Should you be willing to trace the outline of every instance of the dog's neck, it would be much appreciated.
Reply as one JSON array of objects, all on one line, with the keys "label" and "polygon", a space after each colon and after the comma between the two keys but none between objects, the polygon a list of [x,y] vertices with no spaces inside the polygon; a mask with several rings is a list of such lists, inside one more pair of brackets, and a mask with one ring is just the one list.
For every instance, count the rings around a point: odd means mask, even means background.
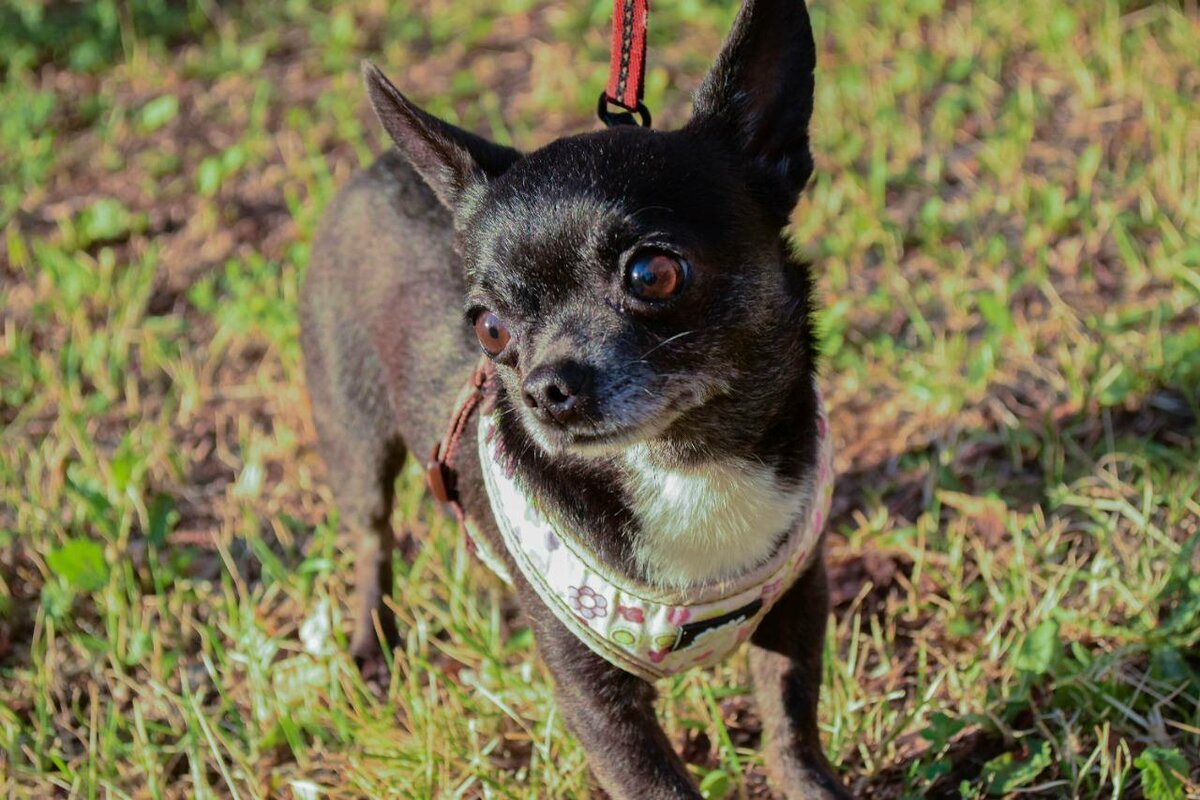
[{"label": "dog's neck", "polygon": [[679,589],[738,576],[768,559],[803,509],[816,459],[816,398],[810,373],[796,379],[773,412],[761,415],[753,435],[745,439],[743,448],[708,449],[703,457],[682,460],[664,456],[651,446],[634,445],[615,457],[595,458],[548,454],[531,440],[503,395],[497,400],[501,409],[499,430],[523,486],[583,539],[582,543],[613,571],[653,585]]},{"label": "dog's neck", "polygon": [[714,459],[692,467],[674,467],[657,464],[645,446],[632,446],[621,460],[626,468],[626,484],[640,533],[633,553],[638,567],[651,583],[669,588],[682,588],[738,577],[769,558],[804,508],[807,486],[802,482],[785,481],[769,467],[738,457]]}]

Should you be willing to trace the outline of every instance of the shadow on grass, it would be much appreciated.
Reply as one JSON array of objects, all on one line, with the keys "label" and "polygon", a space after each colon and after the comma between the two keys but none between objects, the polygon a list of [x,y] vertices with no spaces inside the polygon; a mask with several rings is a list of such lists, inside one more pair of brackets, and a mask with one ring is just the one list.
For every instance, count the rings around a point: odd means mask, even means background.
[{"label": "shadow on grass", "polygon": [[[874,461],[840,476],[832,527],[855,526],[872,505],[883,504],[893,520],[915,520],[930,507],[948,479],[955,481],[954,491],[971,498],[951,507],[942,502],[939,528],[954,516],[967,518],[988,548],[999,549],[1008,540],[1007,514],[1029,514],[1039,507],[1052,517],[1061,506],[1061,490],[1097,473],[1099,454],[1126,451],[1144,462],[1150,474],[1178,474],[1196,461],[1200,449],[1199,400],[1183,389],[1161,386],[1146,394],[1137,405],[1121,409],[1045,408],[1004,388],[995,394],[1006,410],[1007,431],[994,413],[989,425],[979,429],[932,431],[927,444]],[[1035,729],[1037,709],[1056,708],[1055,674],[1040,679],[1026,678],[1010,695],[991,698],[986,714],[951,740],[937,760],[941,773],[923,792],[929,798],[958,798],[963,781],[978,785],[989,761],[1010,752],[1018,761],[1028,755],[1024,744],[986,720],[1003,720],[1008,731]],[[1156,649],[1162,644],[1170,653],[1169,678],[1178,685],[1182,703],[1200,702],[1200,657],[1194,636],[1185,632],[1200,623],[1200,600],[1187,576],[1200,555],[1200,533],[1184,530],[1181,556],[1164,591],[1151,601],[1161,625],[1154,636],[1147,635],[1145,651],[1133,654],[1107,653],[1106,657],[1149,678],[1163,672]],[[859,553],[830,560],[830,582],[835,613],[857,612],[882,617],[892,600],[910,591],[915,565],[900,553],[866,547]],[[869,779],[868,797],[897,797],[908,776],[937,753],[917,745],[915,751]],[[958,442],[955,459],[948,465],[939,461],[936,443],[950,439]],[[894,646],[904,650],[914,639],[899,637]],[[1047,447],[1056,447],[1055,459],[1045,458]],[[918,594],[933,591],[929,586],[917,585]],[[1104,675],[1097,683],[1106,687],[1111,678]]]},{"label": "shadow on grass", "polygon": [[[959,440],[968,440],[951,464],[941,467],[941,480],[952,475],[955,491],[975,497],[999,499],[1005,511],[1023,514],[1055,506],[1052,484],[1069,485],[1095,471],[1096,461],[1091,455],[1104,443],[1136,443],[1133,453],[1145,459],[1149,468],[1176,469],[1200,449],[1199,397],[1190,399],[1182,388],[1161,387],[1147,394],[1134,408],[1077,410],[1065,407],[1045,408],[1029,402],[1007,388],[999,393],[1000,402],[1022,425],[1003,433],[998,419],[987,429],[952,433]],[[859,468],[839,474],[830,528],[851,522],[856,514],[865,512],[873,494],[893,519],[915,521],[931,503],[931,471],[937,460],[938,443],[953,435],[948,431],[933,431],[926,437],[930,443],[868,463]],[[912,566],[867,552],[834,565],[830,572],[835,607],[844,605],[857,596],[859,588],[868,579],[874,584],[869,600],[881,601],[898,574],[907,575]],[[990,509],[983,507],[967,513],[977,523],[984,538],[997,543],[1006,536],[1003,517],[988,516]],[[1046,443],[1062,443],[1064,453],[1059,476],[1050,482],[1040,462]],[[925,466],[908,469],[903,465],[920,459]],[[1022,440],[1035,446],[1013,444]],[[877,487],[888,487],[881,495]]]}]

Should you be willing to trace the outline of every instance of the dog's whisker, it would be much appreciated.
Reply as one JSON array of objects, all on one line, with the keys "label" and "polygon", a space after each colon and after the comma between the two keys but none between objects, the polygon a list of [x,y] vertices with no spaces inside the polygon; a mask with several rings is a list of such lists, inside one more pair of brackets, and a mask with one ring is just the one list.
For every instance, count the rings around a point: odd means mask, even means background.
[{"label": "dog's whisker", "polygon": [[643,363],[648,356],[657,350],[671,343],[681,339],[686,336],[697,332],[697,329],[691,329],[674,335],[656,344],[646,351],[642,353],[639,357],[630,363]]},{"label": "dog's whisker", "polygon": [[656,210],[665,212],[669,214],[675,214],[674,209],[661,205],[646,205],[628,213],[627,216],[630,220],[634,220],[639,215],[645,212]]}]

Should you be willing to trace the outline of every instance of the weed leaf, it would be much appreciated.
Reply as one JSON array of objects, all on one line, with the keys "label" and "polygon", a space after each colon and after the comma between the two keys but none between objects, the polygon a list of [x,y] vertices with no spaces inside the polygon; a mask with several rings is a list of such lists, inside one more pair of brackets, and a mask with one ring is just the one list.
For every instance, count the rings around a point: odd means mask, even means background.
[{"label": "weed leaf", "polygon": [[1062,648],[1059,633],[1059,623],[1054,620],[1046,620],[1041,623],[1027,635],[1016,657],[1015,665],[1018,670],[1037,675],[1044,675],[1052,668]]},{"label": "weed leaf", "polygon": [[1140,772],[1143,793],[1148,800],[1181,800],[1185,797],[1182,776],[1188,774],[1188,764],[1180,752],[1173,748],[1148,748],[1133,762]]},{"label": "weed leaf", "polygon": [[109,567],[105,560],[102,546],[93,540],[81,538],[73,538],[64,545],[53,550],[46,556],[47,564],[54,573],[65,581],[71,589],[82,592],[90,592],[98,590],[107,584],[109,576]]},{"label": "weed leaf", "polygon": [[1051,763],[1051,755],[1049,745],[1043,740],[1037,739],[1028,744],[1029,757],[1022,761],[1017,761],[1013,753],[1006,753],[986,763],[982,773],[989,795],[1002,796],[1030,783]]}]

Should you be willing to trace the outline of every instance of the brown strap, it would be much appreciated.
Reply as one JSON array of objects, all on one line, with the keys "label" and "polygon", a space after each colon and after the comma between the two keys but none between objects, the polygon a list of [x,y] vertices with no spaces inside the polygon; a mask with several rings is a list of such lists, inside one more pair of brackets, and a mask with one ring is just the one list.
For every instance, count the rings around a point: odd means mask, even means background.
[{"label": "brown strap", "polygon": [[440,502],[450,505],[455,516],[460,523],[465,522],[465,513],[461,505],[458,491],[455,464],[463,436],[469,422],[486,398],[494,393],[495,367],[488,358],[483,357],[456,400],[446,433],[435,445],[426,466],[426,480],[433,496]]}]

